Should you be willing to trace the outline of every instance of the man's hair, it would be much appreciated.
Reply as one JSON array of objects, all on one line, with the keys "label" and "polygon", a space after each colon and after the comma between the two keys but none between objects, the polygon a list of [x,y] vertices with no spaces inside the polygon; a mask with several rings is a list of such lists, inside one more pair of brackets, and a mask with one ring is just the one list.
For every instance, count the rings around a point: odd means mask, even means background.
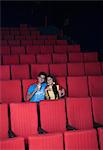
[{"label": "man's hair", "polygon": [[43,76],[44,74],[45,78],[47,78],[47,74],[44,72],[40,72],[38,75],[39,78],[42,74]]}]

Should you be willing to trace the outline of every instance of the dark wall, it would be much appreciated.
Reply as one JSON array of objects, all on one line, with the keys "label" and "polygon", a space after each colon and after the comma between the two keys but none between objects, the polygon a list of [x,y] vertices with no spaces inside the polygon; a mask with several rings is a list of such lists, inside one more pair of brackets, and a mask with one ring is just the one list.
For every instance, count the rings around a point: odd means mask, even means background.
[{"label": "dark wall", "polygon": [[48,2],[49,1],[43,2],[35,2],[31,1],[27,2],[25,1],[19,2],[21,1],[16,2],[10,1],[8,2],[2,2],[1,5],[1,25],[4,26],[19,26],[20,23],[26,23],[32,26],[43,26],[44,24],[44,16],[47,15],[48,17],[48,24],[57,26],[59,29],[63,29],[64,32],[74,40],[81,44],[82,48],[87,49],[95,50],[98,49],[103,48],[103,21],[103,2],[95,2],[97,1],[91,2],[74,2],[64,1],[66,2],[60,1],[61,2],[56,1]]}]

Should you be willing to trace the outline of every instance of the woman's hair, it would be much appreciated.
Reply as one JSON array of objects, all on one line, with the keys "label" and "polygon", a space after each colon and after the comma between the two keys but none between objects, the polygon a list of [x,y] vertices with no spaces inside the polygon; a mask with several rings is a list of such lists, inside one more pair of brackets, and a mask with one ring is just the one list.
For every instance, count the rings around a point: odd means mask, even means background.
[{"label": "woman's hair", "polygon": [[57,85],[56,87],[57,83],[56,79],[54,75],[48,75],[47,78],[49,77],[52,78],[54,83],[53,86],[52,86],[55,97],[55,99],[59,97],[59,92],[58,94]]}]

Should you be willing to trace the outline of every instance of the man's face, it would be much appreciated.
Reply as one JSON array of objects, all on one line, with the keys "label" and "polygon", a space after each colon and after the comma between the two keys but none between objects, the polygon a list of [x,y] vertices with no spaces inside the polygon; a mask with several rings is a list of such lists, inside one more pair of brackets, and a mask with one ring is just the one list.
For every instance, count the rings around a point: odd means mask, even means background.
[{"label": "man's face", "polygon": [[41,83],[45,82],[45,75],[42,75],[38,76],[38,82]]}]

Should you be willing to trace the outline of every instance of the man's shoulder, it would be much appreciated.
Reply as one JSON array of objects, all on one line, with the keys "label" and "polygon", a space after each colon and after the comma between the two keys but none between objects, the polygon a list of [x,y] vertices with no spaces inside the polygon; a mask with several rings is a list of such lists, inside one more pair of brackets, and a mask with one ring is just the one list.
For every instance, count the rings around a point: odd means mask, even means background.
[{"label": "man's shoulder", "polygon": [[37,84],[35,83],[31,85],[30,84],[29,88],[35,88]]}]

